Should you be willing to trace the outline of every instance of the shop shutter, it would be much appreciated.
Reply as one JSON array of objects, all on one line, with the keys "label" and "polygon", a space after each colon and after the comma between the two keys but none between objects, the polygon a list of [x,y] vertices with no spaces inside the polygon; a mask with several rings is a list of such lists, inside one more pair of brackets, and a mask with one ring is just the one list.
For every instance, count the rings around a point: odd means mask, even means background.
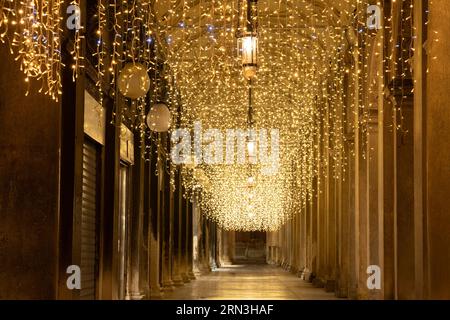
[{"label": "shop shutter", "polygon": [[97,206],[97,164],[98,160],[97,151],[95,144],[89,141],[85,141],[83,148],[83,170],[82,203],[81,232],[81,287],[80,298],[84,300],[96,299],[97,254]]}]

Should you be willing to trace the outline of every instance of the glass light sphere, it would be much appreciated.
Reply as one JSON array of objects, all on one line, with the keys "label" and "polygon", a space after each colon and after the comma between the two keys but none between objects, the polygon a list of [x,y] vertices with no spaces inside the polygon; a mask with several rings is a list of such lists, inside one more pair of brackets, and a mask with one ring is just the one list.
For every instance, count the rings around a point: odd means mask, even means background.
[{"label": "glass light sphere", "polygon": [[150,88],[150,79],[148,75],[147,70],[145,66],[139,63],[127,63],[120,73],[118,80],[118,87],[121,94],[128,98],[135,99],[141,98],[145,96],[148,92]]},{"label": "glass light sphere", "polygon": [[167,132],[170,127],[172,120],[171,112],[168,107],[164,104],[160,103],[161,104],[155,104],[150,110],[147,116],[147,124],[149,128],[153,131],[158,132]]}]

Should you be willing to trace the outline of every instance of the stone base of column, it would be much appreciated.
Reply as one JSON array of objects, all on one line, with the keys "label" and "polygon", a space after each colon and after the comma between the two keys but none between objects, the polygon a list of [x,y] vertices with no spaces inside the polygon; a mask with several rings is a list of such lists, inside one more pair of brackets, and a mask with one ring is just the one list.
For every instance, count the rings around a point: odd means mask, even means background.
[{"label": "stone base of column", "polygon": [[328,292],[334,292],[336,287],[336,281],[333,279],[327,279],[325,282],[325,291]]},{"label": "stone base of column", "polygon": [[289,271],[294,274],[297,275],[299,271],[299,269],[295,266],[290,266]]},{"label": "stone base of column", "polygon": [[201,275],[201,271],[197,265],[195,264],[194,263],[193,271],[192,271],[195,276],[199,276]]},{"label": "stone base of column", "polygon": [[291,266],[288,264],[288,262],[283,261],[281,265],[284,270],[289,271]]},{"label": "stone base of column", "polygon": [[223,267],[233,265],[232,261],[228,259],[223,259],[221,263],[221,267],[222,265]]},{"label": "stone base of column", "polygon": [[149,298],[152,299],[161,299],[163,294],[163,293],[160,287],[158,286],[156,287],[151,287],[149,291]]},{"label": "stone base of column", "polygon": [[145,296],[142,292],[132,292],[131,294],[130,292],[126,298],[126,300],[142,300],[146,297]]},{"label": "stone base of column", "polygon": [[187,275],[190,281],[191,280],[196,280],[196,275],[193,273],[195,272],[189,271]]},{"label": "stone base of column", "polygon": [[314,278],[312,281],[313,286],[317,287],[318,288],[324,288],[325,286],[325,281],[319,278]]},{"label": "stone base of column", "polygon": [[348,291],[348,298],[354,300],[356,300],[358,296],[357,292],[357,288],[355,287],[349,286]]},{"label": "stone base of column", "polygon": [[184,284],[184,283],[183,279],[181,275],[175,275],[171,277],[173,278],[172,279],[173,285],[177,287],[185,285]]},{"label": "stone base of column", "polygon": [[175,287],[174,283],[170,280],[168,280],[162,283],[162,288],[160,289],[164,292],[167,292],[174,291]]},{"label": "stone base of column", "polygon": [[188,274],[184,273],[183,274],[182,272],[181,277],[184,283],[189,283],[191,279],[189,278]]},{"label": "stone base of column", "polygon": [[304,268],[299,268],[296,273],[296,276],[300,278],[302,278],[305,268],[303,267]]},{"label": "stone base of column", "polygon": [[204,274],[207,274],[211,272],[211,267],[210,269],[209,264],[203,263],[198,266],[198,267],[195,271],[195,275],[198,276],[200,276]]},{"label": "stone base of column", "polygon": [[348,289],[344,287],[340,287],[338,283],[336,286],[336,296],[339,298],[348,298]]},{"label": "stone base of column", "polygon": [[302,278],[303,280],[311,283],[313,281],[314,277],[314,275],[309,269],[305,268],[302,272],[300,276],[301,280]]}]

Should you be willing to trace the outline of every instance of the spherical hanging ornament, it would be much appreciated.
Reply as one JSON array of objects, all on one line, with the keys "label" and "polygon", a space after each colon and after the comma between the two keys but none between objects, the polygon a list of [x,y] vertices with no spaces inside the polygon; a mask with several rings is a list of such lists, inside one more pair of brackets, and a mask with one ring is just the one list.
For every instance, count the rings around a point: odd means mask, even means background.
[{"label": "spherical hanging ornament", "polygon": [[150,110],[147,116],[147,124],[149,128],[153,131],[158,132],[167,132],[170,127],[172,120],[171,113],[168,107],[164,104],[160,103],[161,104],[155,104]]},{"label": "spherical hanging ornament", "polygon": [[120,92],[127,98],[136,99],[140,98],[145,97],[150,88],[150,79],[148,75],[147,70],[145,66],[139,63],[127,63],[120,73],[118,80],[118,87]]}]

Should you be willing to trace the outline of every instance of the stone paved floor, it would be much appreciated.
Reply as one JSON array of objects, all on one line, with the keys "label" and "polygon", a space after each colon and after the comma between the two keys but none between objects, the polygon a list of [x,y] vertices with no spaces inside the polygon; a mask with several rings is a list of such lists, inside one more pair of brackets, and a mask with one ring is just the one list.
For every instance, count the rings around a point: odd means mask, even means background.
[{"label": "stone paved floor", "polygon": [[281,268],[269,265],[235,265],[222,268],[203,276],[198,277],[197,279],[181,287],[176,288],[173,292],[165,292],[163,299],[175,299],[179,300],[190,299],[194,300],[201,299],[205,299],[256,300],[271,299],[276,300],[280,299],[285,300],[321,300],[336,299],[333,293],[326,293],[324,289],[316,288]]}]

